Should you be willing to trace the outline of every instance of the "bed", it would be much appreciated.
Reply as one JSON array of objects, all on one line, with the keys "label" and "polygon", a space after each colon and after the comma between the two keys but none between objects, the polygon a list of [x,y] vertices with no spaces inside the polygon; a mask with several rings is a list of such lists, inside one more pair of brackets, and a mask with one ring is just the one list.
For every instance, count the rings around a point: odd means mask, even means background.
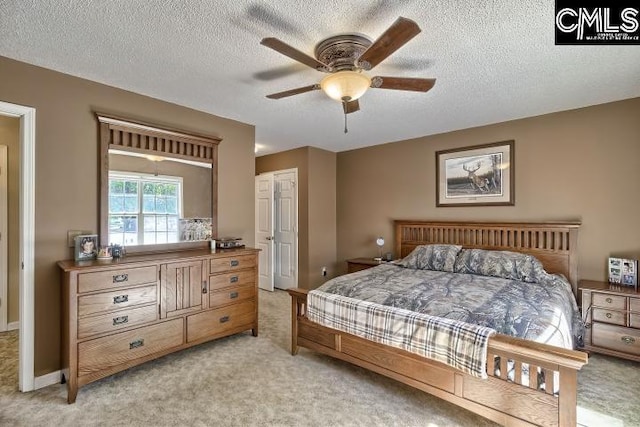
[{"label": "bed", "polygon": [[[486,361],[482,366],[483,378],[409,351],[363,338],[358,334],[322,325],[309,319],[309,290],[289,289],[292,300],[292,354],[296,355],[300,346],[338,358],[405,383],[460,406],[503,425],[576,426],[577,372],[587,361],[587,354],[580,351],[514,337],[500,333],[489,336],[486,346]],[[397,220],[395,224],[395,253],[398,258],[404,258],[420,245],[458,245],[468,250],[473,249],[508,251],[533,256],[541,262],[546,272],[564,276],[571,285],[570,294],[575,296],[577,281],[577,236],[579,224],[574,222],[553,223],[510,223],[415,221]],[[370,269],[380,276],[388,274],[393,266],[381,266]],[[364,280],[366,271],[344,276]],[[535,371],[540,375],[528,375]]]}]

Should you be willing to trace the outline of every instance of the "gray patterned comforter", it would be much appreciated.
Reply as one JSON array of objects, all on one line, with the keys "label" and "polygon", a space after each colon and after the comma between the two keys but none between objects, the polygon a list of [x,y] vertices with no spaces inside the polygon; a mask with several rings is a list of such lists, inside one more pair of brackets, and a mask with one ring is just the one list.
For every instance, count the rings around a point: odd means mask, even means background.
[{"label": "gray patterned comforter", "polygon": [[581,346],[584,329],[569,283],[559,275],[546,275],[538,284],[488,276],[407,268],[391,263],[335,278],[322,285],[317,290],[385,305],[488,327],[494,329],[499,333],[570,349]]}]

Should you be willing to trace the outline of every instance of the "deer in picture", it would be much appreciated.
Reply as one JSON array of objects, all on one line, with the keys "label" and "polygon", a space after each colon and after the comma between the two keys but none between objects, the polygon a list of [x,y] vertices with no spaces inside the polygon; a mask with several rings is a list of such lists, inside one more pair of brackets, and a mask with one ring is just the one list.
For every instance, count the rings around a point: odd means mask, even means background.
[{"label": "deer in picture", "polygon": [[463,169],[468,173],[468,177],[470,181],[473,188],[475,188],[481,192],[489,192],[489,179],[479,177],[474,173],[479,170],[482,165],[482,162],[478,162],[475,164],[475,168],[470,167],[469,168],[467,164],[463,164]]}]

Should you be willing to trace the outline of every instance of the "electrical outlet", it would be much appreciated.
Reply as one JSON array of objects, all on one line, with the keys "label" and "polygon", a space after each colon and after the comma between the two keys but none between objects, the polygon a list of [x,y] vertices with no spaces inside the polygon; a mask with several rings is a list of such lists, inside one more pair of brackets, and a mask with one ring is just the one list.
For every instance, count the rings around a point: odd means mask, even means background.
[{"label": "electrical outlet", "polygon": [[70,230],[67,232],[68,246],[68,247],[73,248],[75,245],[75,237],[79,235],[89,234],[93,234],[89,231],[83,230]]},{"label": "electrical outlet", "polygon": [[326,267],[322,267],[322,276],[327,276],[327,271]]}]

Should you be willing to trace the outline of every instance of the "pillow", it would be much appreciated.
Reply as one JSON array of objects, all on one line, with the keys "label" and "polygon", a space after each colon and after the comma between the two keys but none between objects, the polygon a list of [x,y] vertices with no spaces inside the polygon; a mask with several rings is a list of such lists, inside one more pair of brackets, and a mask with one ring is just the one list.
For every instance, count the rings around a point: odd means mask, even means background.
[{"label": "pillow", "polygon": [[408,268],[440,271],[453,272],[454,266],[458,252],[462,249],[457,245],[435,244],[433,245],[422,245],[418,246],[408,255],[396,264]]},{"label": "pillow", "polygon": [[542,264],[538,259],[531,255],[507,251],[495,251],[479,249],[463,249],[458,255],[454,267],[454,272],[499,277],[507,279],[516,280],[533,283],[537,282],[548,274],[544,270]]}]

